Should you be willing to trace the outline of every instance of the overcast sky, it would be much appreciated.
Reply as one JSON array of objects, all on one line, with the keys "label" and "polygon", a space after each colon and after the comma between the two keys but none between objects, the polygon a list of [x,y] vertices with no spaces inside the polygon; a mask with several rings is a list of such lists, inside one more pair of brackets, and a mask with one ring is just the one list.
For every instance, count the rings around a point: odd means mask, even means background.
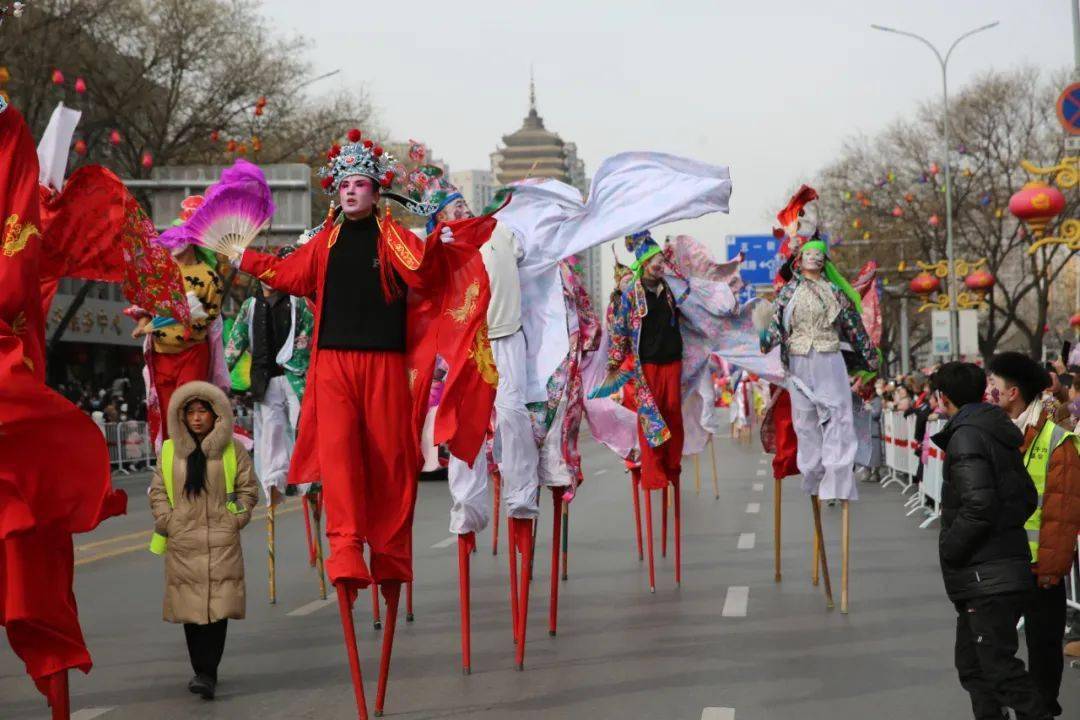
[{"label": "overcast sky", "polygon": [[941,94],[940,70],[931,52],[917,41],[869,29],[872,22],[922,34],[944,50],[962,32],[996,20],[1002,25],[963,41],[949,63],[950,86],[958,89],[979,72],[1028,64],[1056,69],[1073,65],[1070,0],[755,0],[547,0],[543,3],[487,0],[360,3],[355,0],[265,0],[265,13],[282,32],[299,32],[311,40],[311,58],[320,71],[343,70],[319,89],[366,86],[382,121],[396,139],[421,138],[454,170],[489,168],[489,156],[503,135],[518,129],[527,110],[530,64],[535,70],[538,106],[547,128],[576,143],[590,176],[605,157],[624,150],[659,150],[731,166],[734,189],[730,213],[661,229],[660,233],[690,232],[720,251],[726,234],[767,232],[787,192],[827,163],[851,133],[872,133]]}]

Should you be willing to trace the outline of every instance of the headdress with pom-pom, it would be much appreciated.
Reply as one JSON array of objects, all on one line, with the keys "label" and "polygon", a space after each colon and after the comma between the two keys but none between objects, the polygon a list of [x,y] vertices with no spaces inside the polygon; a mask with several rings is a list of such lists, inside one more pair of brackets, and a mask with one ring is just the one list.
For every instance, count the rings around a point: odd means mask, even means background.
[{"label": "headdress with pom-pom", "polygon": [[412,213],[425,216],[431,214],[430,208],[407,197],[389,191],[401,169],[394,157],[371,139],[363,139],[361,131],[353,127],[346,135],[347,144],[343,145],[334,143],[328,151],[326,166],[319,170],[319,174],[322,178],[322,186],[327,195],[335,196],[343,179],[352,176],[361,176],[370,178],[377,183],[382,190],[382,196],[396,201]]},{"label": "headdress with pom-pom", "polygon": [[427,232],[432,232],[436,225],[436,215],[456,200],[463,197],[457,188],[446,178],[442,169],[434,165],[422,165],[408,174],[406,185],[406,191],[410,199],[417,203],[432,208],[427,224]]}]

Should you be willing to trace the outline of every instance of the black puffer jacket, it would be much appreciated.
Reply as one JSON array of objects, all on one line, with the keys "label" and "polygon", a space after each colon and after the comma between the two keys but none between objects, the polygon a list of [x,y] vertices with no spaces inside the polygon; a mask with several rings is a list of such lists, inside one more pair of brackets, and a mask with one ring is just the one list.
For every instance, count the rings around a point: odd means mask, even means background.
[{"label": "black puffer jacket", "polygon": [[952,601],[1032,589],[1034,582],[1030,567],[1031,560],[1024,524],[1037,506],[1037,492],[1024,466],[1020,449],[1024,436],[1003,410],[993,405],[977,403],[964,406],[932,441],[946,452],[942,494],[939,557],[947,593]]}]

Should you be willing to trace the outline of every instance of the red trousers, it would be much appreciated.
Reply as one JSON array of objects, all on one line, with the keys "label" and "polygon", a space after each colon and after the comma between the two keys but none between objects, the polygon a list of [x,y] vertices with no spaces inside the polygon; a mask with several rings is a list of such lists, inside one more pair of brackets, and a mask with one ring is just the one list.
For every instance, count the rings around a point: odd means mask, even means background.
[{"label": "red trousers", "polygon": [[684,434],[681,404],[681,361],[660,364],[642,363],[644,379],[670,432],[670,438],[658,447],[650,447],[638,423],[639,444],[641,449],[641,480],[644,487],[650,490],[663,489],[669,484],[675,484],[680,477]]},{"label": "red trousers", "polygon": [[186,350],[176,353],[160,353],[156,351],[151,355],[153,379],[159,402],[160,413],[155,417],[152,413],[150,417],[152,436],[156,438],[160,427],[162,440],[168,439],[168,406],[174,391],[179,387],[191,381],[207,381],[209,377],[210,352],[208,343],[204,341]]},{"label": "red trousers", "polygon": [[[364,587],[373,581],[412,581],[411,535],[420,457],[417,431],[414,422],[404,353],[321,349],[317,351],[314,384],[318,459],[326,504],[327,534],[331,550],[326,569],[331,581]],[[364,542],[370,546],[371,566],[369,570],[363,556]]]}]

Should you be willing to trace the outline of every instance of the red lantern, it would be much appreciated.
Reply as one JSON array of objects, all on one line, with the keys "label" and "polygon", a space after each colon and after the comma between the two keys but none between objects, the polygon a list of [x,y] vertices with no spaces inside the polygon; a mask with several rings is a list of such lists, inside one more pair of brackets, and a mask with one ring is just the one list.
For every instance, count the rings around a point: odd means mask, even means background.
[{"label": "red lantern", "polygon": [[78,139],[74,144],[74,152],[79,155],[82,156],[86,155],[87,151],[87,145],[84,139]]},{"label": "red lantern", "polygon": [[1065,198],[1059,190],[1045,183],[1036,181],[1025,184],[1023,188],[1011,197],[1009,203],[1009,211],[1016,217],[1027,224],[1035,237],[1041,236],[1050,220],[1062,212],[1065,206]]},{"label": "red lantern", "polygon": [[63,73],[58,69],[54,69],[51,79],[52,83],[56,86],[60,86],[64,84],[65,80]]},{"label": "red lantern", "polygon": [[934,275],[924,271],[912,279],[909,284],[909,288],[915,293],[921,295],[928,295],[939,290],[941,283],[940,279]]},{"label": "red lantern", "polygon": [[226,147],[227,152],[231,153],[235,152],[237,148],[237,144],[235,140],[229,140]]},{"label": "red lantern", "polygon": [[1071,317],[1069,322],[1071,327],[1076,328],[1080,327],[1080,312],[1077,312]]},{"label": "red lantern", "polygon": [[935,214],[928,218],[928,223],[933,227],[937,227],[940,223],[940,218]]},{"label": "red lantern", "polygon": [[211,132],[210,137],[211,142],[217,143],[220,138],[220,133],[217,129]]},{"label": "red lantern", "polygon": [[264,111],[264,110],[263,106],[261,106],[257,105],[254,110],[254,115],[258,117],[263,115]]},{"label": "red lantern", "polygon": [[978,292],[983,293],[989,290],[995,285],[996,281],[995,277],[988,271],[980,269],[973,272],[965,278],[964,283],[968,289]]},{"label": "red lantern", "polygon": [[85,82],[82,77],[78,77],[75,82],[74,87],[75,92],[80,95],[86,93],[87,87]]},{"label": "red lantern", "polygon": [[899,206],[895,206],[892,211],[892,216],[898,218],[903,216],[903,210]]},{"label": "red lantern", "polygon": [[936,175],[941,171],[937,163],[931,163],[929,171],[932,175]]},{"label": "red lantern", "polygon": [[111,131],[109,137],[109,141],[111,145],[115,147],[119,145],[122,141],[122,136],[118,130],[115,129]]},{"label": "red lantern", "polygon": [[148,169],[153,168],[153,161],[152,154],[148,151],[144,151],[141,157],[141,164],[143,168]]},{"label": "red lantern", "polygon": [[909,203],[913,202],[914,198],[914,194],[909,192],[907,193],[906,193],[904,197],[905,201]]}]

